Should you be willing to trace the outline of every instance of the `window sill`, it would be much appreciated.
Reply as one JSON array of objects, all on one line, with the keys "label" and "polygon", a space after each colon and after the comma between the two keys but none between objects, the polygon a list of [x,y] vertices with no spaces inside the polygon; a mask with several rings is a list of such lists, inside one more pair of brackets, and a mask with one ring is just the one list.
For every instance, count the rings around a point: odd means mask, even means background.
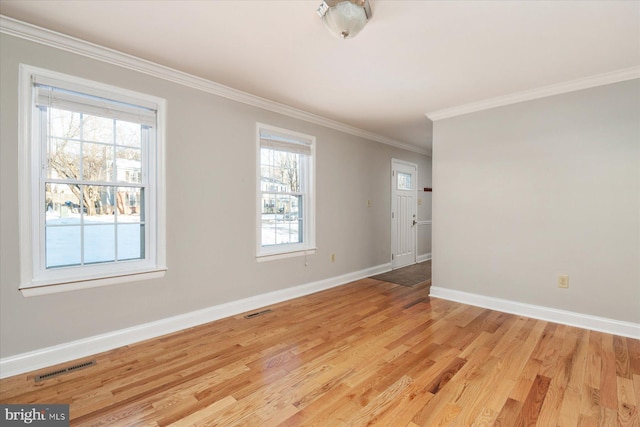
[{"label": "window sill", "polygon": [[308,249],[298,250],[287,252],[281,252],[269,254],[270,253],[264,254],[260,254],[256,255],[257,262],[264,262],[277,260],[282,259],[290,258],[315,254],[316,248],[310,248]]},{"label": "window sill", "polygon": [[139,273],[94,279],[81,280],[64,283],[60,283],[37,286],[26,286],[19,289],[24,297],[30,297],[65,292],[92,288],[131,282],[161,278],[165,276],[166,268]]}]

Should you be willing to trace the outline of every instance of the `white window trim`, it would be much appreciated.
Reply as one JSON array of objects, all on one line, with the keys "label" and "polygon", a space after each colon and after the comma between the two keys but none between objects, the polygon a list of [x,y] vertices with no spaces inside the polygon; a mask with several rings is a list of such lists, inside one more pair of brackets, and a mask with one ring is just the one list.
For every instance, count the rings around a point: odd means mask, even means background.
[{"label": "white window trim", "polygon": [[[289,130],[257,122],[256,127],[256,239],[256,260],[261,262],[314,254],[316,249],[315,236],[316,223],[315,216],[315,172],[316,150],[316,140],[315,136]],[[278,245],[263,247],[261,240],[262,231],[261,218],[262,207],[261,172],[261,129],[304,141],[310,141],[311,156],[308,166],[308,183],[306,207],[304,211],[305,217],[303,221],[305,239],[303,243],[296,244]]]},{"label": "white window trim", "polygon": [[[164,99],[56,72],[20,63],[19,72],[19,116],[18,120],[19,154],[19,218],[20,290],[24,296],[33,296],[149,279],[163,277],[166,270],[166,222],[165,141],[166,103]],[[42,205],[38,188],[40,181],[40,162],[41,148],[33,139],[33,127],[38,123],[33,116],[34,93],[32,81],[33,75],[64,82],[65,87],[96,95],[106,94],[119,100],[127,102],[142,102],[144,106],[153,105],[157,110],[155,157],[155,169],[150,171],[149,181],[154,183],[155,211],[150,214],[155,217],[155,226],[150,235],[150,254],[145,260],[128,262],[117,265],[104,264],[81,269],[61,268],[49,274],[42,276],[40,262],[41,257],[40,228]]]}]

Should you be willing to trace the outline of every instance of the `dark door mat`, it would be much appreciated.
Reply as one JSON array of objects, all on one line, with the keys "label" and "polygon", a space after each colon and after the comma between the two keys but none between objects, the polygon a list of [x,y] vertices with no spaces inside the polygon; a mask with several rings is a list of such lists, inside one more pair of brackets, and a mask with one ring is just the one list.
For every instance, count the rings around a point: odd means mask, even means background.
[{"label": "dark door mat", "polygon": [[405,286],[413,287],[431,279],[431,260],[415,264],[394,270],[378,275],[372,277],[372,278]]}]

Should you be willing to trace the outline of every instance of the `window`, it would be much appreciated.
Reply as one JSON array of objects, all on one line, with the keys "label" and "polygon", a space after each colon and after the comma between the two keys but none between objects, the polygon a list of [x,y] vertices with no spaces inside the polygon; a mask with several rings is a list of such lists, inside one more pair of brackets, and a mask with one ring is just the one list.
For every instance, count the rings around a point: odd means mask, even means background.
[{"label": "window", "polygon": [[164,100],[24,65],[21,69],[21,88],[24,126],[21,139],[21,289],[26,296],[160,276],[164,270],[164,211],[163,154],[161,134]]},{"label": "window", "polygon": [[257,128],[258,147],[257,152],[258,176],[257,239],[257,257],[264,259],[275,258],[310,253],[315,249],[314,168],[315,137],[269,126],[258,123]]},{"label": "window", "polygon": [[412,175],[407,173],[399,172],[398,171],[397,182],[397,189],[400,190],[410,190],[412,189],[412,185],[411,181]]}]

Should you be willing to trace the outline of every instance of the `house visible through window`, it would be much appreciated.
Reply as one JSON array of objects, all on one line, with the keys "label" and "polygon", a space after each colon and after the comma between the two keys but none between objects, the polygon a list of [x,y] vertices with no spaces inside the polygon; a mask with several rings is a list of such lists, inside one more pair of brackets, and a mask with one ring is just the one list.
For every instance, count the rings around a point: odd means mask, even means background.
[{"label": "house visible through window", "polygon": [[33,255],[31,280],[24,280],[20,288],[26,288],[143,273],[163,268],[164,248],[158,250],[161,186],[159,176],[162,153],[158,129],[158,110],[162,104],[161,100],[98,84],[27,67],[24,75],[29,77],[30,108],[27,119],[32,130],[25,143],[29,145],[31,171],[27,179],[31,195],[29,206],[31,222],[31,240],[21,242],[30,246]]},{"label": "house visible through window", "polygon": [[265,125],[258,124],[258,162],[259,166],[258,217],[258,243],[257,256],[261,256],[308,251],[314,249],[315,237],[313,184],[314,180],[313,168],[314,162],[314,137]]}]

